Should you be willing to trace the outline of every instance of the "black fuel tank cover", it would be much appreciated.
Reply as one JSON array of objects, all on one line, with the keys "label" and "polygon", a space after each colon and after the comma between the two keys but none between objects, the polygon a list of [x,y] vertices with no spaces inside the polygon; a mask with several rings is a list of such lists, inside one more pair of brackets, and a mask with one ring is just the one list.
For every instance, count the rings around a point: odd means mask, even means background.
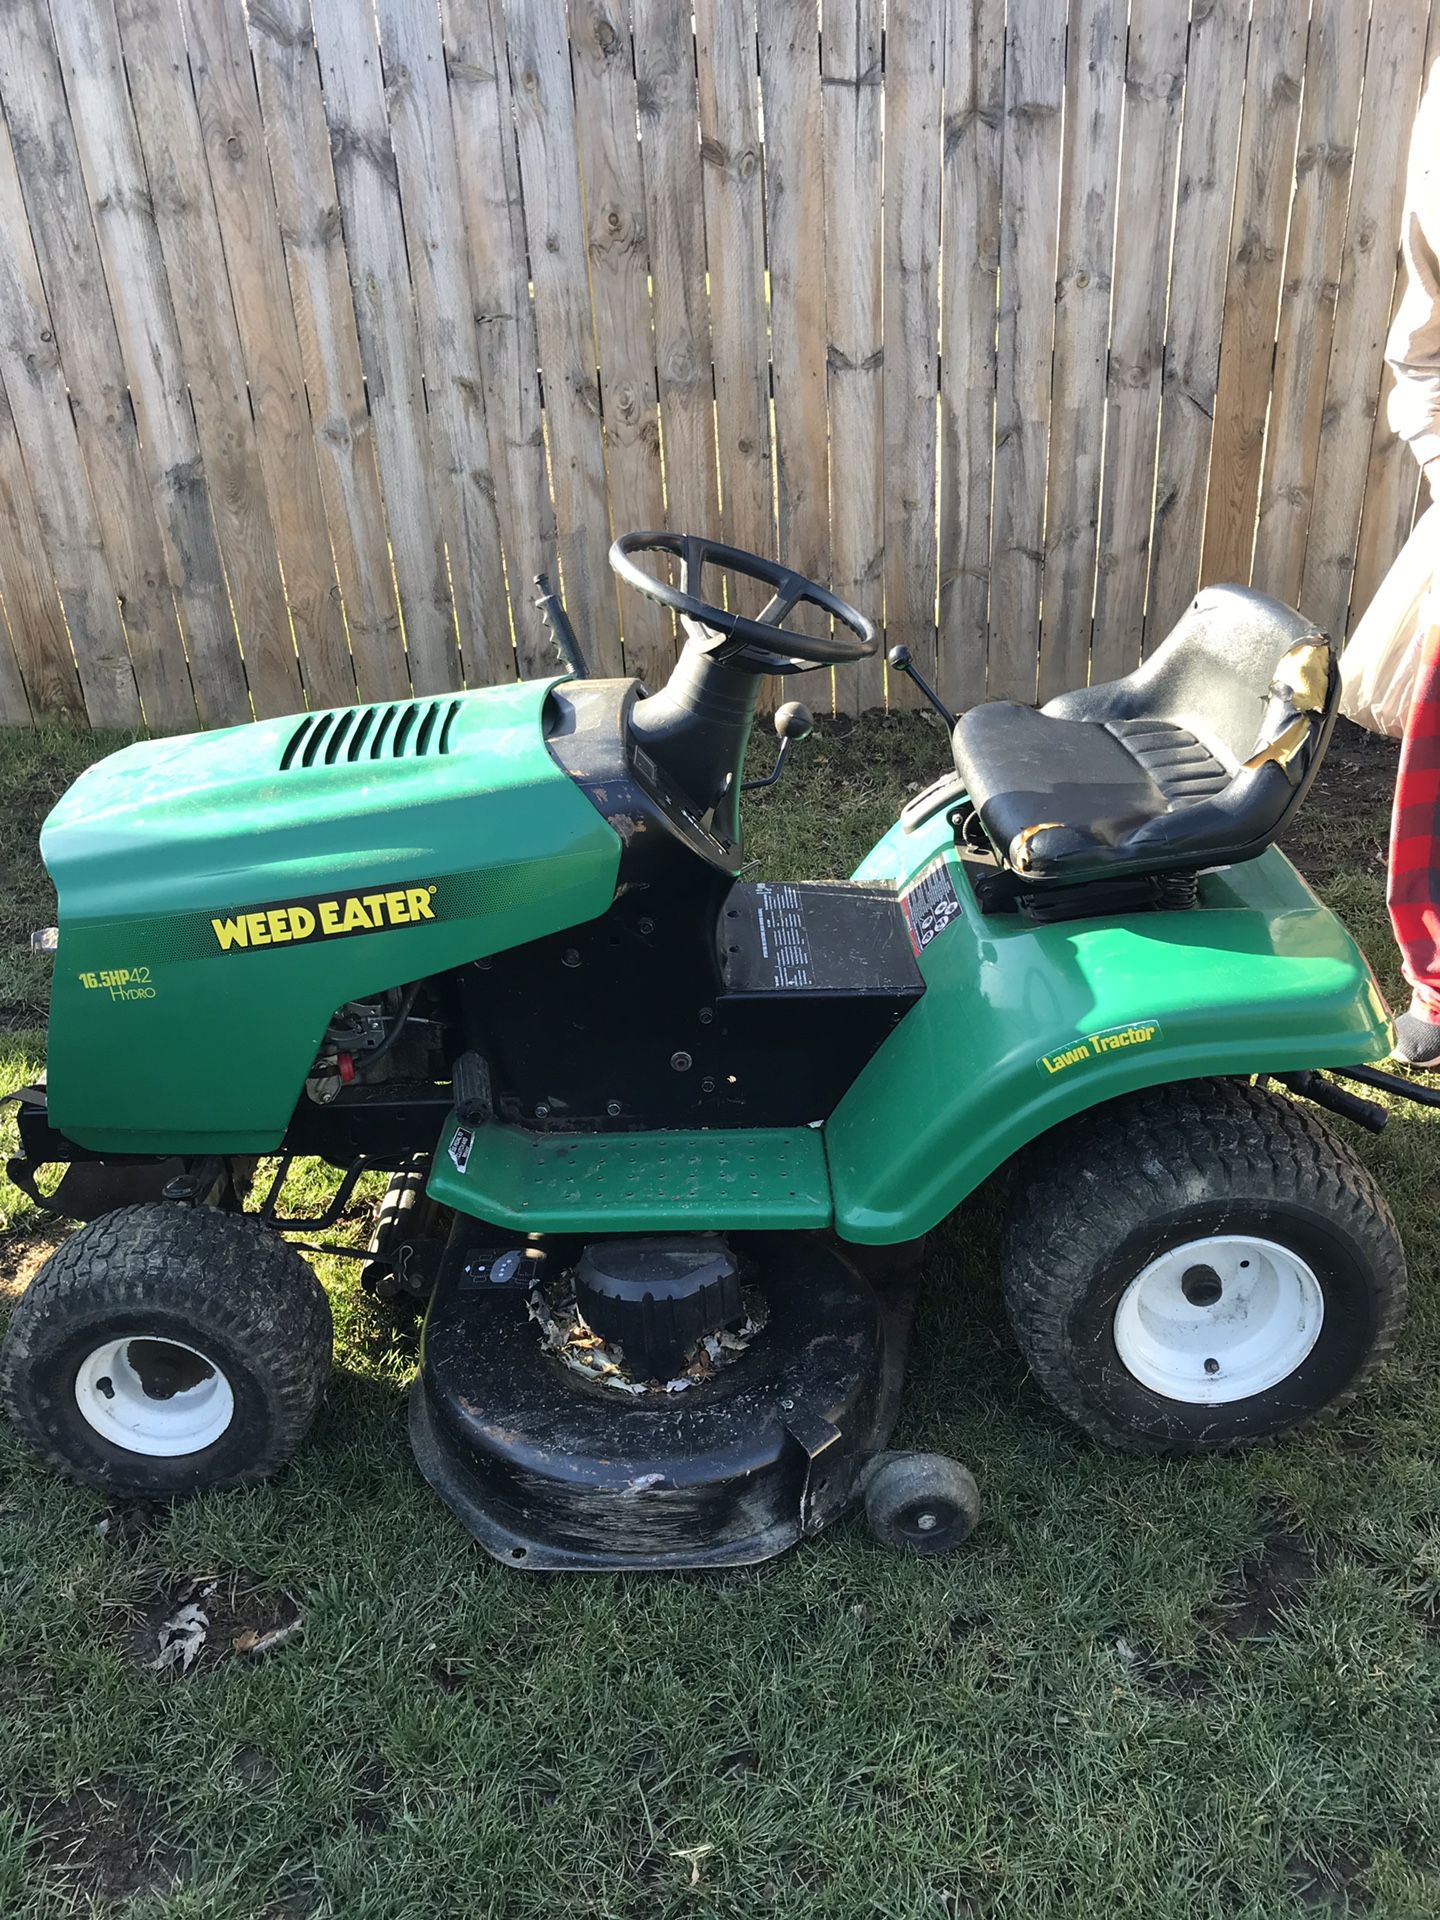
[{"label": "black fuel tank cover", "polygon": [[627,1365],[635,1376],[664,1379],[678,1370],[687,1351],[703,1334],[738,1324],[745,1316],[738,1263],[722,1235],[695,1235],[620,1238],[591,1244],[584,1249],[574,1274],[577,1307],[592,1330],[623,1348]]}]

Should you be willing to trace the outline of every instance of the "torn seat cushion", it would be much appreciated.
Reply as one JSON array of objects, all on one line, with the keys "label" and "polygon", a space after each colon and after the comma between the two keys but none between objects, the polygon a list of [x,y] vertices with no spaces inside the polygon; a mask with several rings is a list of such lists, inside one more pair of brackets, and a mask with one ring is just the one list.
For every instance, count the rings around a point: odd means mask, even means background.
[{"label": "torn seat cushion", "polygon": [[954,731],[955,764],[988,840],[1005,865],[1038,881],[1068,881],[1230,864],[1254,856],[1271,843],[1314,775],[1333,723],[1339,680],[1330,643],[1290,608],[1246,588],[1220,587],[1204,590],[1165,642],[1130,676],[1059,697],[1038,710],[1006,701],[979,706],[962,716]]}]

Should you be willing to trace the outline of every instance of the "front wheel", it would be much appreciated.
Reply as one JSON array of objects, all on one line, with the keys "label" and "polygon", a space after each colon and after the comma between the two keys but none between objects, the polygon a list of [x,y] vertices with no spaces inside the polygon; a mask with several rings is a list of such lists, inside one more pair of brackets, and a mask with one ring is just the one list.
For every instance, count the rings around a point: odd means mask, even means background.
[{"label": "front wheel", "polygon": [[47,1463],[76,1479],[121,1496],[165,1497],[266,1479],[292,1458],[318,1407],[331,1362],[332,1321],[324,1290],[296,1251],[252,1217],[158,1202],[121,1209],[82,1226],[41,1268],[15,1310],[0,1353],[0,1398],[18,1431]]},{"label": "front wheel", "polygon": [[1283,1096],[1235,1081],[1201,1081],[1147,1090],[1085,1114],[1034,1144],[1020,1159],[1003,1254],[1006,1303],[1022,1351],[1041,1387],[1085,1430],[1110,1445],[1133,1451],[1189,1453],[1269,1440],[1341,1405],[1355,1394],[1393,1344],[1403,1320],[1407,1276],[1398,1231],[1382,1195],[1352,1152],[1315,1117]]}]

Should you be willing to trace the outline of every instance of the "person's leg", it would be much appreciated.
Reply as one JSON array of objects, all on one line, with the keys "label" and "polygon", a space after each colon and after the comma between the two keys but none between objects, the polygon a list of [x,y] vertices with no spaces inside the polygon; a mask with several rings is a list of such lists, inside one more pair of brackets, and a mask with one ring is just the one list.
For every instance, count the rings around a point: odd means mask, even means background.
[{"label": "person's leg", "polygon": [[1389,863],[1388,905],[1405,975],[1413,990],[1410,1008],[1396,1020],[1396,1057],[1422,1067],[1440,1064],[1440,625],[1432,625],[1426,634],[1402,747],[1392,821]]}]

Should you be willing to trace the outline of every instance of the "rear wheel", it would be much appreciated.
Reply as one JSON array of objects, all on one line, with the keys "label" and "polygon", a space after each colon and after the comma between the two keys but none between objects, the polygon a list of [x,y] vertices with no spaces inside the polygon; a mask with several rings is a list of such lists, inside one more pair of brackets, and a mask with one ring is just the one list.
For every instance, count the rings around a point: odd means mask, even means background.
[{"label": "rear wheel", "polygon": [[292,1458],[319,1407],[330,1365],[332,1336],[328,1299],[307,1265],[284,1241],[251,1217],[161,1203],[122,1209],[81,1227],[41,1268],[14,1312],[0,1355],[0,1398],[18,1430],[42,1458],[71,1477],[119,1495],[161,1497],[266,1479]]},{"label": "rear wheel", "polygon": [[1277,1094],[1235,1081],[1212,1081],[1152,1089],[1085,1114],[1036,1143],[1020,1158],[1003,1257],[1006,1304],[1021,1348],[1041,1387],[1083,1428],[1108,1444],[1135,1451],[1194,1452],[1271,1439],[1351,1399],[1394,1342],[1405,1313],[1406,1272],[1397,1229],[1382,1195],[1352,1152],[1309,1112]]}]

